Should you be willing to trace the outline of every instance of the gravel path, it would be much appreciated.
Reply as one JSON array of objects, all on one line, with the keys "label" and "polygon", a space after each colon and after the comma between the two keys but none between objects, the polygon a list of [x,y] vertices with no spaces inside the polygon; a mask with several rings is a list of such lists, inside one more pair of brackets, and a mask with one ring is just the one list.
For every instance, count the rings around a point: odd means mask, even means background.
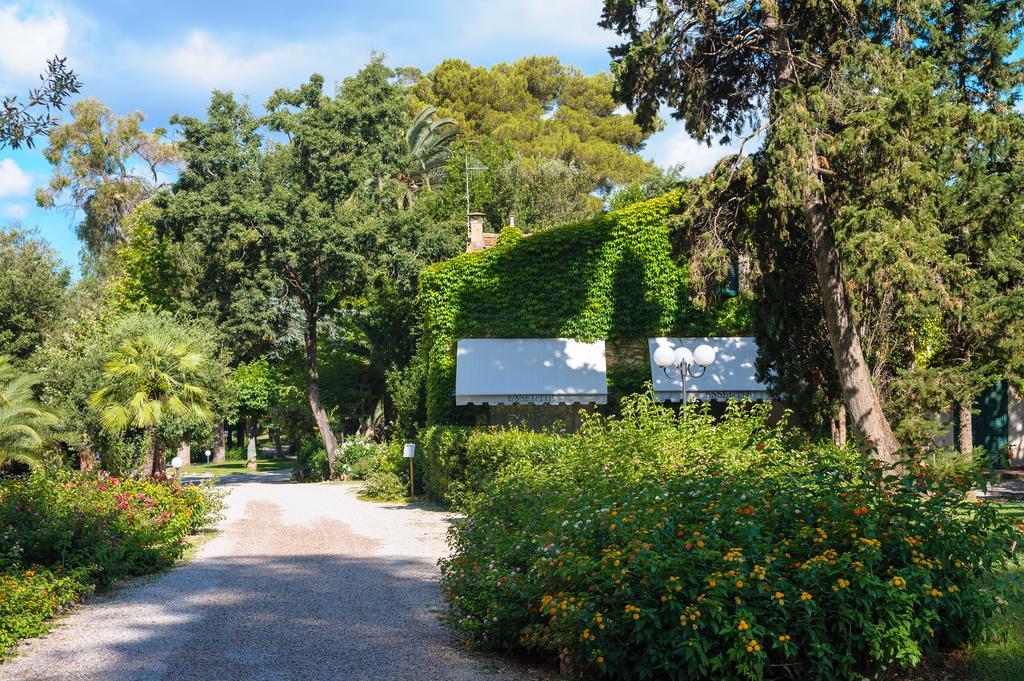
[{"label": "gravel path", "polygon": [[466,653],[441,625],[436,559],[446,552],[445,531],[451,516],[429,508],[359,502],[354,484],[288,484],[286,473],[233,477],[222,532],[202,546],[195,560],[149,580],[143,580],[78,608],[48,636],[22,644],[17,657],[0,665],[0,679],[131,681],[211,679],[253,681],[391,679],[530,679],[547,675]]}]

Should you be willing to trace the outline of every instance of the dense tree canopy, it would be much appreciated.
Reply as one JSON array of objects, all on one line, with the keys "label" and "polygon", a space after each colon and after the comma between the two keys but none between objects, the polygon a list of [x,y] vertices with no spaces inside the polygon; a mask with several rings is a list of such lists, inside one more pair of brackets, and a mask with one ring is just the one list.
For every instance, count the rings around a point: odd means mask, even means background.
[{"label": "dense tree canopy", "polygon": [[[1021,67],[1007,58],[1020,33],[1021,8],[1012,2],[993,12],[969,3],[907,5],[903,3],[823,6],[812,3],[710,3],[698,0],[658,3],[608,0],[603,24],[618,31],[627,41],[612,49],[618,96],[637,111],[640,122],[651,120],[666,102],[691,133],[700,139],[731,138],[763,130],[763,149],[753,157],[752,183],[731,186],[751,200],[752,211],[720,210],[737,196],[726,190],[708,222],[713,228],[722,216],[736,216],[731,225],[755,225],[751,243],[769,272],[811,262],[814,276],[788,279],[790,290],[764,289],[784,297],[816,286],[820,313],[823,327],[789,316],[766,318],[776,339],[800,330],[810,342],[824,328],[830,345],[833,375],[854,428],[882,457],[891,458],[899,446],[882,406],[887,395],[901,391],[901,380],[927,352],[911,340],[936,325],[943,305],[956,298],[948,272],[963,256],[948,247],[948,198],[959,172],[949,161],[964,149],[979,149],[954,122],[967,120],[954,111],[957,101],[989,102],[995,115],[1012,102]],[[794,356],[775,355],[768,376],[797,370]],[[973,92],[952,95],[950,72]],[[970,51],[955,47],[954,33],[972,45]],[[805,255],[787,244],[796,230],[806,232],[793,242]],[[960,27],[945,20],[950,8]],[[819,386],[833,385],[824,371]],[[727,167],[719,177],[736,178]],[[798,325],[779,327],[787,317]],[[1006,221],[995,228],[1006,234]]]},{"label": "dense tree canopy", "polygon": [[123,243],[125,238],[123,223],[127,216],[165,183],[160,172],[176,160],[175,147],[164,139],[164,130],[160,128],[148,133],[142,126],[144,118],[140,111],[119,118],[102,102],[96,99],[84,99],[75,103],[70,109],[73,120],[50,130],[49,143],[43,154],[55,169],[47,187],[37,191],[37,203],[43,207],[63,206],[82,210],[85,216],[77,231],[80,239],[92,255],[101,255],[109,248]]},{"label": "dense tree canopy", "polygon": [[54,250],[34,233],[11,228],[0,228],[0,352],[23,359],[29,356],[38,346],[63,310],[70,274]]},{"label": "dense tree canopy", "polygon": [[592,190],[610,190],[614,185],[643,177],[650,165],[637,154],[650,134],[635,123],[631,114],[619,112],[612,96],[612,79],[606,72],[588,76],[576,68],[562,64],[556,57],[533,57],[522,58],[511,64],[499,64],[489,68],[475,67],[462,60],[445,60],[425,75],[414,74],[413,93],[418,102],[435,106],[445,115],[452,117],[470,137],[509,143],[514,151],[535,162],[555,159],[580,169],[588,179]]}]

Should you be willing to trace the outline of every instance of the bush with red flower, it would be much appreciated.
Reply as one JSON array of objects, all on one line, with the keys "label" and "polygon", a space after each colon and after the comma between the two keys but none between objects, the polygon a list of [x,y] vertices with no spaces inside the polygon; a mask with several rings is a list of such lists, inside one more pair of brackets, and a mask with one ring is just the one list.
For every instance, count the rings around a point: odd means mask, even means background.
[{"label": "bush with red flower", "polygon": [[0,614],[0,656],[18,639],[44,632],[50,617],[85,592],[123,577],[150,573],[172,565],[188,546],[187,538],[209,526],[220,515],[221,495],[209,488],[164,481],[119,479],[105,474],[89,475],[47,469],[22,477],[0,478]]}]

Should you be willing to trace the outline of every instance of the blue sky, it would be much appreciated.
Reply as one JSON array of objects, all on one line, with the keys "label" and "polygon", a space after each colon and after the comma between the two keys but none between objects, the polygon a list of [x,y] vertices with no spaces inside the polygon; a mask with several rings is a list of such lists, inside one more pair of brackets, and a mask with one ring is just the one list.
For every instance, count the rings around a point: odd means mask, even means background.
[{"label": "blue sky", "polygon": [[[0,2],[0,93],[22,93],[36,81],[48,55],[65,54],[83,82],[82,97],[99,97],[120,114],[141,109],[150,127],[165,126],[171,113],[202,115],[211,89],[229,89],[248,96],[259,109],[273,88],[300,84],[313,72],[322,73],[330,83],[339,81],[365,64],[373,50],[387,55],[390,65],[412,65],[427,71],[444,58],[458,57],[483,66],[534,54],[551,54],[590,73],[608,69],[607,48],[616,38],[596,26],[602,0],[483,0],[478,2],[446,0],[416,3],[382,0],[355,2],[239,2],[178,0],[166,3],[113,0],[106,2]],[[73,234],[77,216],[58,210],[43,211],[34,205],[34,189],[46,183],[50,168],[38,151],[4,150],[0,152],[0,223],[37,226],[70,266],[77,263],[80,246]],[[688,137],[677,122],[651,138],[644,155],[662,165],[684,163],[689,174],[700,174],[728,150],[716,147],[709,149]]]}]

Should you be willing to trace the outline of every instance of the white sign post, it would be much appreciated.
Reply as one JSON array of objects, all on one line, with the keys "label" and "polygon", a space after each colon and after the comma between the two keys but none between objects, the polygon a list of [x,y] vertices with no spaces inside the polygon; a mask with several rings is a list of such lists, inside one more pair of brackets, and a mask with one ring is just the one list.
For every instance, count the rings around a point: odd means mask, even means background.
[{"label": "white sign post", "polygon": [[403,451],[403,457],[409,459],[410,477],[410,497],[414,497],[414,468],[413,461],[415,454],[416,445],[413,443],[405,443]]}]

